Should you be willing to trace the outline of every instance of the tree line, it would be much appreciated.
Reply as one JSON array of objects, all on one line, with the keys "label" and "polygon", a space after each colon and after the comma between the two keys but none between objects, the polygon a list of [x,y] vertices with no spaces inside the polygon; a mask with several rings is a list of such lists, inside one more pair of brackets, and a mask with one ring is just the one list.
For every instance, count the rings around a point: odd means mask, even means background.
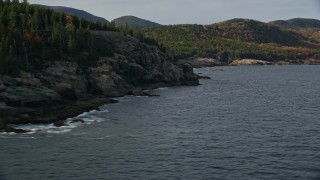
[{"label": "tree line", "polygon": [[17,0],[0,0],[0,74],[17,74],[21,69],[31,72],[41,68],[46,61],[58,60],[76,61],[85,65],[94,64],[99,57],[106,56],[110,56],[114,53],[112,45],[90,33],[92,30],[122,32],[126,35],[134,36],[147,43],[156,45],[157,43],[153,40],[145,38],[144,34],[140,31],[133,31],[126,26],[122,27],[116,27],[114,22],[109,23],[93,22],[62,13],[58,13],[53,10],[30,5],[27,0],[20,2]]}]

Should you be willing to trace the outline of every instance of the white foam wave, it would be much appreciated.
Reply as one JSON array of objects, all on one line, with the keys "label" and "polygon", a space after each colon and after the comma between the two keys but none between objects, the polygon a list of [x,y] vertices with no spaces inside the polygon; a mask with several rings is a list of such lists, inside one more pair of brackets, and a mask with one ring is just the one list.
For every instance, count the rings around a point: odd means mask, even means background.
[{"label": "white foam wave", "polygon": [[[22,134],[24,135],[28,135],[38,133],[59,134],[67,133],[71,131],[73,129],[83,125],[89,125],[95,123],[99,123],[105,120],[104,118],[98,117],[96,116],[101,113],[100,111],[94,110],[89,112],[85,112],[73,118],[68,118],[65,122],[65,126],[57,127],[52,123],[53,124],[35,124],[15,125],[8,125],[11,127],[17,129],[22,129],[27,131],[29,132]],[[5,132],[0,134],[4,135],[14,135],[17,133],[7,133],[6,134]],[[107,108],[103,112],[108,112]],[[80,121],[75,121],[75,120],[79,120]]]},{"label": "white foam wave", "polygon": [[17,139],[15,138],[22,139],[37,139],[37,137],[32,136],[28,136],[28,134],[24,134],[23,136],[15,136],[18,134],[14,133],[0,133],[1,134],[0,138],[7,139]]},{"label": "white foam wave", "polygon": [[166,90],[170,88],[168,87],[163,87],[155,89],[156,90]]},{"label": "white foam wave", "polygon": [[73,129],[71,128],[59,128],[57,129],[51,129],[46,131],[47,133],[54,134],[61,134],[69,132]]}]

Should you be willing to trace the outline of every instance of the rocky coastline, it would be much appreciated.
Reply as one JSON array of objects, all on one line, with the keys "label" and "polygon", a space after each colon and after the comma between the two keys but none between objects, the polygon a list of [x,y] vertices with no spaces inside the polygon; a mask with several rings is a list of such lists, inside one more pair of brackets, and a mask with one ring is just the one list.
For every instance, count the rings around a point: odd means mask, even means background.
[{"label": "rocky coastline", "polygon": [[0,129],[9,131],[10,126],[6,128],[6,124],[47,123],[51,123],[58,122],[67,118],[76,116],[86,111],[92,110],[104,104],[116,102],[111,97],[118,97],[126,95],[137,95],[148,96],[143,91],[144,89],[161,87],[166,86],[191,85],[199,85],[198,76],[194,74],[192,66],[188,64],[177,63],[170,52],[162,52],[158,47],[142,43],[138,40],[130,36],[126,36],[121,33],[113,32],[105,32],[95,31],[94,34],[104,39],[115,48],[113,57],[101,57],[94,65],[87,67],[83,67],[76,62],[59,60],[46,62],[41,70],[34,72],[21,72],[17,77],[7,76],[0,76]]},{"label": "rocky coastline", "polygon": [[188,59],[182,59],[178,61],[182,64],[188,64],[193,67],[196,68],[206,67],[225,66],[245,66],[266,65],[320,65],[320,60],[315,59],[297,60],[293,60],[273,61],[274,62],[256,59],[238,59],[228,62],[228,63],[220,61],[219,59],[213,58],[190,58]]},{"label": "rocky coastline", "polygon": [[219,59],[211,58],[198,58],[190,57],[192,58],[184,59],[180,59],[179,62],[183,64],[185,64],[185,63],[190,65],[195,68],[208,67],[220,66],[227,65],[226,63],[222,63]]},{"label": "rocky coastline", "polygon": [[272,62],[263,60],[253,59],[238,59],[240,60],[235,60],[230,63],[229,65],[234,66],[249,65],[320,65],[320,60],[311,59],[305,60],[292,60],[276,61]]},{"label": "rocky coastline", "polygon": [[232,61],[229,65],[232,66],[247,65],[272,65],[272,63],[267,61],[254,59],[240,59]]},{"label": "rocky coastline", "polygon": [[133,37],[116,32],[94,31],[92,33],[106,40],[114,49],[114,54],[110,57],[102,57],[97,60],[94,65],[84,66],[75,61],[68,61],[62,60],[48,61],[44,64],[42,69],[34,72],[21,72],[16,76],[0,76],[0,131],[5,131],[10,132],[15,131],[7,124],[23,124],[32,123],[36,124],[53,123],[59,125],[66,119],[97,108],[102,105],[116,102],[112,97],[119,97],[127,95],[148,96],[143,90],[167,86],[194,85],[199,85],[199,78],[208,78],[199,76],[193,73],[193,68],[222,66],[259,65],[284,65],[299,64],[316,65],[320,64],[320,60],[283,61],[271,62],[254,59],[239,59],[227,63],[215,58],[192,58],[175,61],[171,52],[163,52],[156,46],[146,44]]}]

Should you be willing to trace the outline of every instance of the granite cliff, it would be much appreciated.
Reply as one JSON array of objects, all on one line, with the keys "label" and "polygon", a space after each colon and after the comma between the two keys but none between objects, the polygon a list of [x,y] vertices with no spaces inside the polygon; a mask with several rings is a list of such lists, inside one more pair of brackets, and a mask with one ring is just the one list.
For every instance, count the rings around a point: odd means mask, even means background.
[{"label": "granite cliff", "polygon": [[98,107],[103,104],[113,102],[109,97],[114,97],[128,95],[146,95],[142,89],[164,86],[187,85],[199,85],[198,78],[194,73],[191,66],[187,64],[176,64],[170,52],[162,52],[158,47],[145,44],[130,36],[115,32],[96,31],[91,33],[104,39],[115,48],[113,57],[101,57],[94,65],[84,66],[80,63],[68,61],[49,61],[44,64],[42,70],[33,73],[21,72],[17,77],[7,76],[0,76],[0,128],[4,128],[6,124],[13,123],[46,123],[57,122],[69,117],[75,116],[85,111],[91,110]]}]

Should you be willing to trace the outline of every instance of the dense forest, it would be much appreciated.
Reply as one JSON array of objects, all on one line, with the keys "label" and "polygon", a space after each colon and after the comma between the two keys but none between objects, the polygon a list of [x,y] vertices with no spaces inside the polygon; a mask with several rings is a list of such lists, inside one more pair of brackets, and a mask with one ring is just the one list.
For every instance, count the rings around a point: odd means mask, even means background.
[{"label": "dense forest", "polygon": [[93,22],[77,18],[77,17],[55,12],[53,10],[31,5],[25,0],[22,3],[17,0],[0,0],[0,74],[8,74],[12,75],[17,74],[20,69],[31,72],[40,69],[44,65],[46,61],[61,60],[72,61],[76,61],[87,66],[94,63],[100,56],[111,56],[113,53],[112,45],[109,44],[102,39],[89,32],[95,30],[111,31],[122,32],[126,35],[135,36],[147,43],[156,44],[156,42],[151,40],[145,39],[143,35],[140,31],[135,31],[131,30],[127,27],[116,27],[114,23],[109,23]]},{"label": "dense forest", "polygon": [[163,46],[168,48],[174,52],[177,58],[184,58],[193,56],[208,57],[212,56],[220,58],[224,57],[230,60],[242,58],[253,58],[271,61],[286,60],[301,60],[309,58],[320,58],[320,50],[319,42],[312,38],[307,38],[299,33],[291,31],[284,31],[277,27],[264,23],[252,20],[242,19],[234,19],[225,22],[208,25],[169,25],[146,29],[145,33],[147,37],[153,38],[159,42]]}]

